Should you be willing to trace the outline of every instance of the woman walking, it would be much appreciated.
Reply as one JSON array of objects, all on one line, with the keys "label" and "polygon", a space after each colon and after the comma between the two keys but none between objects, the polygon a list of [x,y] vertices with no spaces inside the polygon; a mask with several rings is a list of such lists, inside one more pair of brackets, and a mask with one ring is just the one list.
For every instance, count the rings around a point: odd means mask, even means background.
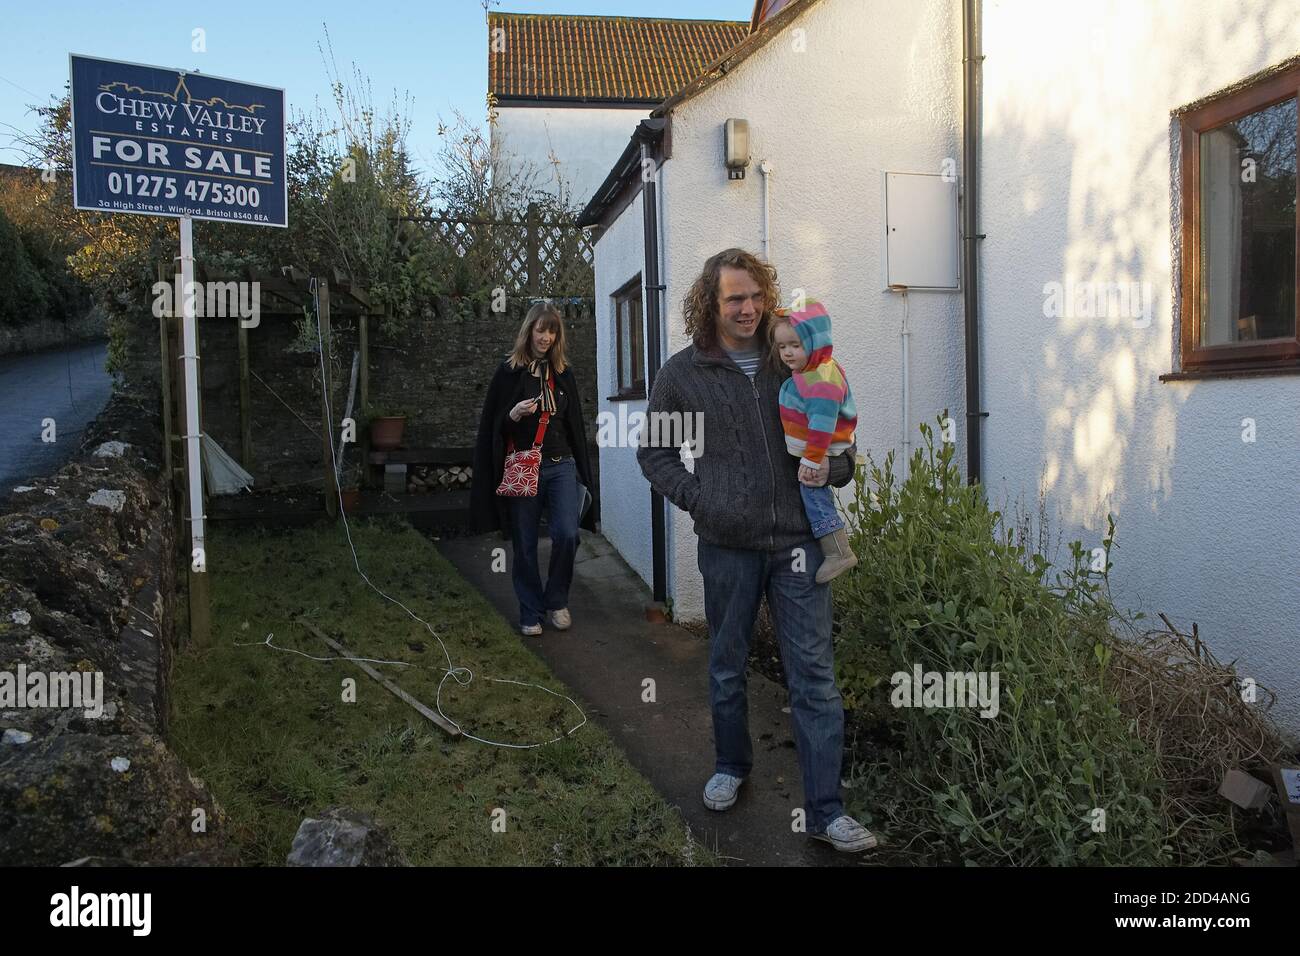
[{"label": "woman walking", "polygon": [[[471,528],[476,534],[509,527],[513,544],[512,579],[520,607],[519,622],[523,635],[540,636],[544,617],[559,631],[572,625],[568,602],[580,526],[595,531],[595,505],[583,511],[584,491],[593,487],[578,384],[566,356],[564,326],[560,313],[551,304],[538,303],[529,310],[510,353],[495,371],[483,406],[475,450],[471,496]],[[540,443],[541,458],[535,495],[511,496],[497,495],[509,453],[527,450]],[[551,552],[547,580],[543,588],[537,554],[540,521],[544,507],[548,513]]]}]

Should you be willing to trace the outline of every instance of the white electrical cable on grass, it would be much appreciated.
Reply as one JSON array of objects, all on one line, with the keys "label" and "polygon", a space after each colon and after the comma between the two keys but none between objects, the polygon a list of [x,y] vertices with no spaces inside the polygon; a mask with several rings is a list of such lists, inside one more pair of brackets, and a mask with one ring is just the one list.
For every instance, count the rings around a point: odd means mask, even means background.
[{"label": "white electrical cable on grass", "polygon": [[[535,683],[495,678],[485,678],[491,682],[534,688],[568,701],[583,719],[568,731],[549,740],[536,743],[518,744],[490,740],[467,733],[460,724],[445,713],[441,706],[442,689],[447,679],[451,678],[464,687],[473,681],[474,675],[470,668],[454,666],[445,643],[431,625],[400,601],[384,592],[372,582],[362,568],[351,537],[346,512],[343,507],[341,490],[336,481],[336,493],[339,498],[340,515],[357,572],[369,587],[382,597],[405,611],[412,619],[421,623],[442,648],[447,666],[438,687],[435,703],[437,713],[455,727],[462,736],[486,745],[512,749],[533,749],[561,741],[585,725],[587,716],[572,698]],[[310,285],[317,330],[326,422],[326,434],[332,436],[333,428],[329,397],[325,389],[326,376],[323,335],[320,325],[317,280],[313,278]],[[292,652],[317,660],[366,660],[372,663],[387,663],[415,666],[407,662],[387,661],[376,661],[360,658],[316,658],[299,651]],[[269,634],[265,642],[259,643],[277,650],[293,651],[270,643],[274,634]],[[332,464],[337,468],[333,442],[329,441]]]},{"label": "white electrical cable on grass", "polygon": [[410,662],[365,658],[340,655],[325,657],[310,655],[295,649],[273,644],[273,632],[270,632],[264,642],[234,642],[233,646],[243,647],[248,646],[265,646],[274,649],[299,655],[315,661],[324,662],[339,660],[380,664],[389,664],[401,666],[414,666]]}]

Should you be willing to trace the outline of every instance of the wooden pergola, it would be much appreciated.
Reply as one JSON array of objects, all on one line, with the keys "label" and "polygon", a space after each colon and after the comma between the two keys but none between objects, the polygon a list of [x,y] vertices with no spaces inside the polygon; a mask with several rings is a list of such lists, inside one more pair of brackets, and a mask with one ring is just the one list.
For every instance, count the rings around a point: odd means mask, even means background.
[{"label": "wooden pergola", "polygon": [[[328,276],[312,275],[298,267],[285,267],[278,271],[245,270],[241,273],[226,273],[196,264],[195,283],[256,282],[260,291],[259,316],[298,316],[318,302],[318,323],[324,350],[324,385],[321,396],[321,435],[325,484],[322,497],[326,512],[332,519],[338,516],[339,493],[328,414],[328,401],[332,392],[331,309],[336,306],[340,314],[357,318],[360,354],[358,384],[360,408],[365,409],[369,395],[369,356],[368,327],[370,316],[384,314],[374,306],[366,290],[333,268]],[[185,437],[175,431],[174,424],[186,421],[185,391],[174,387],[180,368],[182,346],[178,311],[161,311],[159,329],[165,468],[171,490],[183,497],[188,480],[184,454],[180,451]],[[220,320],[237,323],[239,360],[240,463],[247,470],[252,471],[251,408],[248,330],[237,315]],[[211,642],[210,590],[206,571],[197,571],[189,561],[189,615],[191,639],[202,646]],[[159,282],[179,281],[172,263],[159,263],[157,273]],[[202,387],[204,366],[199,358],[198,420],[203,431]],[[179,540],[189,540],[182,509],[176,509]]]}]

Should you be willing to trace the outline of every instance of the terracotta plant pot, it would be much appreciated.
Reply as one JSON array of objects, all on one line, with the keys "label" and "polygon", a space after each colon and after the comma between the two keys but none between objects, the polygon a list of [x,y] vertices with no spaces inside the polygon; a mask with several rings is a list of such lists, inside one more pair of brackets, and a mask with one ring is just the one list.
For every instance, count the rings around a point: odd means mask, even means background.
[{"label": "terracotta plant pot", "polygon": [[355,514],[359,509],[361,493],[359,488],[341,489],[341,497],[344,513],[349,514]]},{"label": "terracotta plant pot", "polygon": [[405,416],[399,417],[381,417],[372,419],[370,423],[370,437],[371,447],[378,450],[393,450],[400,446],[404,432]]}]

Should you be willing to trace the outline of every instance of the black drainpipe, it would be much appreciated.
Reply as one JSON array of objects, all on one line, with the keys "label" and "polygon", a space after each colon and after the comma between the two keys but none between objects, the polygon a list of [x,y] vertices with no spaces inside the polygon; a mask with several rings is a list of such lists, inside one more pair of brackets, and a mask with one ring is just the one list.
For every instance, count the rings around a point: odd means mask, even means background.
[{"label": "black drainpipe", "polygon": [[966,419],[968,483],[973,484],[981,482],[982,446],[982,420],[989,414],[981,409],[979,346],[979,278],[977,241],[986,237],[978,231],[978,146],[982,92],[981,0],[963,0],[963,63],[964,69],[963,96],[963,168],[965,176],[965,192],[962,216],[963,243]]},{"label": "black drainpipe", "polygon": [[[647,366],[646,389],[647,397],[651,394],[658,370],[661,365],[660,342],[661,315],[660,310],[660,293],[666,288],[660,283],[656,183],[652,173],[642,184],[643,203],[644,253],[643,288],[645,292],[646,312],[646,353]],[[666,604],[666,531],[664,496],[651,489],[652,546],[652,578],[653,600],[660,605]],[[641,143],[642,171],[652,171],[656,168],[647,136]]]}]

